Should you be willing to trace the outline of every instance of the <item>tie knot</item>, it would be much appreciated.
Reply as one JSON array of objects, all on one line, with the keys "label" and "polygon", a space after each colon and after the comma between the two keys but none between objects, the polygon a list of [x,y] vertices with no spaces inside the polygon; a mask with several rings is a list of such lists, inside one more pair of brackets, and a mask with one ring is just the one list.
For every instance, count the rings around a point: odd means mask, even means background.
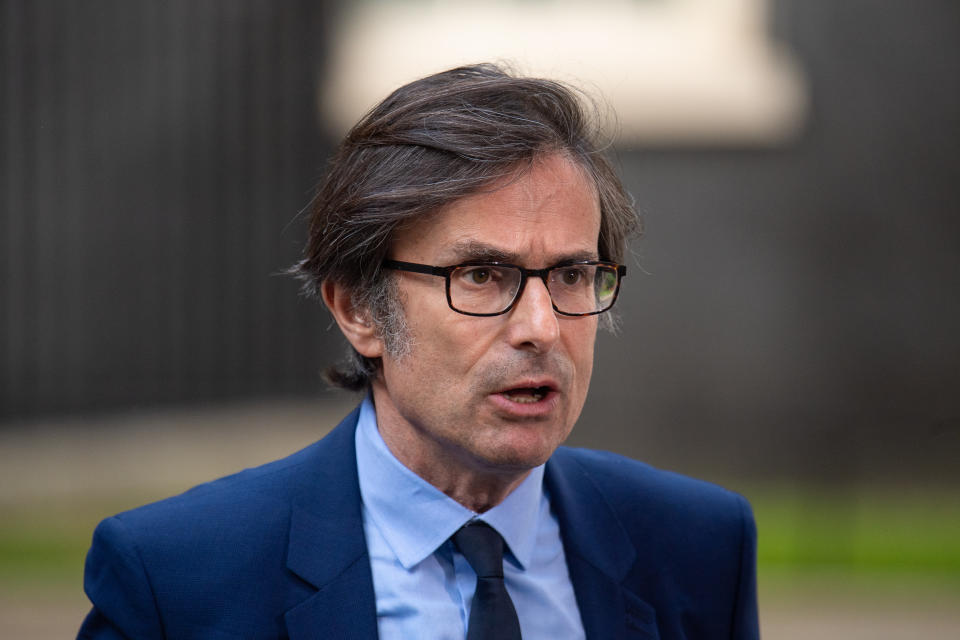
[{"label": "tie knot", "polygon": [[503,578],[503,565],[502,561],[504,542],[500,534],[484,522],[474,521],[465,525],[452,536],[453,542],[476,573],[479,578]]}]

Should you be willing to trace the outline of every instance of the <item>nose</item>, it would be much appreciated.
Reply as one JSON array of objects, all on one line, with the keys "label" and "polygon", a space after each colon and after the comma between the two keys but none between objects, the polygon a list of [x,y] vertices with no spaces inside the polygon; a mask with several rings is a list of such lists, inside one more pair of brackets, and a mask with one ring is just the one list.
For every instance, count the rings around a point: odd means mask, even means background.
[{"label": "nose", "polygon": [[559,338],[559,320],[553,308],[550,294],[543,280],[538,277],[532,277],[527,279],[520,297],[508,313],[508,340],[513,348],[540,353],[547,353]]}]

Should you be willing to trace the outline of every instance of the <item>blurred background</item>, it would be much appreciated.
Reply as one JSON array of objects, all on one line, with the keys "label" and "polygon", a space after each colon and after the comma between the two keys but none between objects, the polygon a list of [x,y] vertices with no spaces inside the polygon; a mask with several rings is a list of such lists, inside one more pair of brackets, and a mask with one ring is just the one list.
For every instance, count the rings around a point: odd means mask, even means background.
[{"label": "blurred background", "polygon": [[510,61],[518,71],[569,80],[609,105],[611,150],[644,219],[645,235],[635,240],[620,302],[621,332],[601,335],[591,395],[570,444],[609,449],[737,489],[754,503],[760,535],[761,624],[767,638],[955,638],[960,632],[960,130],[960,5],[953,1],[708,0],[272,1],[5,0],[0,6],[0,637],[66,637],[75,631],[88,605],[81,591],[82,562],[93,528],[101,517],[285,454],[322,436],[358,399],[325,389],[319,371],[342,354],[345,345],[320,305],[298,298],[296,283],[277,274],[296,260],[306,235],[302,213],[338,136],[392,87],[430,72],[481,60]]}]

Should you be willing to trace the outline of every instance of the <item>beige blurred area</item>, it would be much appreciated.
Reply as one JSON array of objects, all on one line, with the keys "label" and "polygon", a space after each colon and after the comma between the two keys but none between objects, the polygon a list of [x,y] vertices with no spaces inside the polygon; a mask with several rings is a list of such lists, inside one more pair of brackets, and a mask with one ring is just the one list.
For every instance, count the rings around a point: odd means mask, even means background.
[{"label": "beige blurred area", "polygon": [[342,398],[313,401],[299,400],[254,401],[202,407],[131,410],[43,422],[10,422],[0,433],[0,505],[49,500],[68,502],[98,496],[109,497],[129,493],[183,490],[198,483],[283,457],[325,436],[353,407],[355,398],[345,393]]}]

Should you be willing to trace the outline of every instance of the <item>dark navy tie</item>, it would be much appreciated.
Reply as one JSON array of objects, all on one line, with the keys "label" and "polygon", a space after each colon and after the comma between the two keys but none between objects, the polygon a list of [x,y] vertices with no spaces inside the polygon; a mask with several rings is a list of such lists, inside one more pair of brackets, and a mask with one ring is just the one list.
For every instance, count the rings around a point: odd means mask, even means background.
[{"label": "dark navy tie", "polygon": [[483,522],[473,521],[464,526],[452,536],[454,544],[477,574],[477,582],[470,613],[466,640],[521,640],[521,634],[517,613],[505,587],[502,561],[504,542],[499,533]]}]

